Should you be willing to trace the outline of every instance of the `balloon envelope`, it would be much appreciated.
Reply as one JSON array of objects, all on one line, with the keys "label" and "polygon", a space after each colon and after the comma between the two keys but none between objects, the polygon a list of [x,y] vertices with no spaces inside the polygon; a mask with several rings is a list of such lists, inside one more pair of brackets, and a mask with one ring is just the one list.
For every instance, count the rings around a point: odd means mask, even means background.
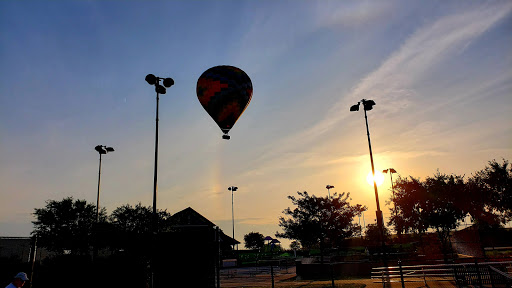
[{"label": "balloon envelope", "polygon": [[252,97],[253,90],[252,83],[248,75],[240,69],[236,67],[223,65],[210,68],[203,73],[198,79],[196,91],[199,101],[203,107],[218,125],[225,135],[228,133],[248,105]]}]

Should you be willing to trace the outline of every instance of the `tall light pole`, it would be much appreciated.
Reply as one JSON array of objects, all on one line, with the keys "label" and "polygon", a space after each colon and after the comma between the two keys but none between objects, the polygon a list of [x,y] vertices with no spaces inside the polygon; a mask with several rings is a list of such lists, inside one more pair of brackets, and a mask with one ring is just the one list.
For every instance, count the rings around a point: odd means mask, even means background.
[{"label": "tall light pole", "polygon": [[102,155],[106,154],[110,152],[115,152],[114,148],[105,146],[106,145],[98,145],[94,147],[96,148],[95,149],[99,154],[99,164],[98,181],[97,196],[96,223],[100,222],[99,221],[99,210],[100,192],[101,172]]},{"label": "tall light pole", "polygon": [[[158,136],[159,128],[158,130],[159,118],[159,94],[166,94],[166,87],[168,88],[175,84],[173,78],[163,78],[157,77],[152,74],[148,74],[145,78],[148,84],[155,86],[156,96],[156,112],[155,147],[155,155],[154,168],[153,203],[153,214],[152,229],[153,233],[157,233],[157,184],[158,162]],[[164,87],[160,84],[160,80],[163,80]]]},{"label": "tall light pole", "polygon": [[384,230],[383,215],[380,209],[380,205],[378,195],[378,191],[376,182],[375,177],[375,172],[371,145],[370,136],[368,125],[367,115],[366,111],[371,111],[376,103],[372,100],[363,99],[355,105],[350,106],[350,111],[359,111],[359,107],[361,103],[363,104],[365,120],[366,126],[369,149],[373,179],[373,183],[375,194],[377,210],[376,212],[377,222],[378,227],[379,227],[384,258],[383,258],[386,263],[385,256],[385,245]]},{"label": "tall light pole", "polygon": [[[233,192],[237,191],[238,189],[239,188],[235,186],[231,186],[227,188],[229,189],[227,190],[231,191],[232,197],[232,218],[233,236],[233,242],[235,239],[235,234],[234,217],[234,199]],[[235,248],[235,246],[234,241],[233,244],[233,252]]]},{"label": "tall light pole", "polygon": [[[152,74],[148,74],[145,78],[148,84],[155,86],[156,98],[156,112],[155,147],[154,176],[153,195],[153,202],[152,233],[154,237],[158,232],[158,226],[157,203],[157,191],[158,153],[158,138],[159,108],[159,94],[166,94],[166,87],[168,88],[175,84],[173,78],[163,78],[157,77]],[[154,287],[154,254],[153,256],[155,247],[153,242],[153,251],[151,257],[150,267],[151,271],[151,287]],[[162,80],[164,86],[160,85],[160,80]]]},{"label": "tall light pole", "polygon": [[329,198],[331,198],[330,193],[330,189],[335,188],[335,187],[331,185],[327,185],[326,188],[328,191]]},{"label": "tall light pole", "polygon": [[[397,173],[397,171],[395,169],[391,168],[381,171],[384,173],[388,173],[388,171],[389,171],[391,183],[392,193],[394,208],[396,208],[395,200],[395,196],[393,183],[392,176],[393,173]],[[396,209],[394,212],[396,213]]]}]

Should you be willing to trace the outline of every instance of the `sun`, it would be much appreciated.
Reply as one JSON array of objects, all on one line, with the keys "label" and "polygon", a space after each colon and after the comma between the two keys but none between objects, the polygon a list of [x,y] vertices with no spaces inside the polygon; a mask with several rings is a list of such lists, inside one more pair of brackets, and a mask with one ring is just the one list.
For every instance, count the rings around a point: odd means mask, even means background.
[{"label": "sun", "polygon": [[[377,186],[379,186],[383,183],[384,179],[384,175],[380,172],[379,171],[375,171],[375,181]],[[373,180],[373,175],[371,171],[368,174],[366,179],[367,179],[368,184],[372,186],[374,185]]]}]

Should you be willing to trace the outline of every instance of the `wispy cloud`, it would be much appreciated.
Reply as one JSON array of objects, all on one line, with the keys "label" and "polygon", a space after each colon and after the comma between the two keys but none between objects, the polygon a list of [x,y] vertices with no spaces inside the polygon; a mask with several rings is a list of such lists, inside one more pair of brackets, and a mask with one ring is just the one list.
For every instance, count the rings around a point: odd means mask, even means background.
[{"label": "wispy cloud", "polygon": [[425,73],[442,63],[449,57],[464,48],[512,11],[512,2],[503,2],[495,5],[481,6],[453,15],[446,16],[429,25],[421,28],[405,41],[398,51],[392,54],[381,66],[359,82],[349,94],[341,100],[333,107],[324,120],[309,131],[324,131],[329,128],[335,123],[340,121],[346,116],[340,116],[339,110],[346,110],[347,105],[370,95],[374,98],[386,99],[386,103],[402,103],[402,106],[379,103],[379,109],[391,113],[406,107],[411,99],[416,95],[414,84],[422,80]]},{"label": "wispy cloud", "polygon": [[[322,120],[310,128],[282,140],[286,145],[273,145],[281,148],[268,153],[264,158],[274,160],[276,155],[282,155],[284,151],[290,147],[290,143],[299,143],[303,146],[306,141],[312,141],[336,126],[347,117],[349,113],[343,113],[339,111],[348,111],[348,107],[369,95],[378,102],[381,113],[394,113],[409,106],[417,94],[413,86],[423,80],[426,73],[439,66],[451,56],[458,53],[512,11],[512,2],[493,3],[476,7],[445,16],[419,29],[408,38],[398,50],[390,55],[379,67],[364,78],[345,96],[335,103]],[[378,99],[387,99],[379,103]]]}]

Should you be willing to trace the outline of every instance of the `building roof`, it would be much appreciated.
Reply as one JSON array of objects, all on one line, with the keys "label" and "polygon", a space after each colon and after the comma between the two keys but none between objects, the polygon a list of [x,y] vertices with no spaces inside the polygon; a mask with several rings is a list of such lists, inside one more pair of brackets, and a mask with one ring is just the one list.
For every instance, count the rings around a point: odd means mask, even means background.
[{"label": "building roof", "polygon": [[205,217],[190,207],[187,208],[178,212],[171,216],[171,218],[175,224],[176,225],[188,225],[201,226],[206,225],[210,227],[214,227],[218,225],[216,225]]},{"label": "building roof", "polygon": [[[212,222],[202,215],[190,207],[188,207],[178,212],[171,216],[171,220],[172,220],[175,226],[207,226],[211,228],[217,227],[219,226]],[[221,241],[228,243],[236,244],[240,244],[240,242],[233,238],[228,236],[221,231]]]}]

